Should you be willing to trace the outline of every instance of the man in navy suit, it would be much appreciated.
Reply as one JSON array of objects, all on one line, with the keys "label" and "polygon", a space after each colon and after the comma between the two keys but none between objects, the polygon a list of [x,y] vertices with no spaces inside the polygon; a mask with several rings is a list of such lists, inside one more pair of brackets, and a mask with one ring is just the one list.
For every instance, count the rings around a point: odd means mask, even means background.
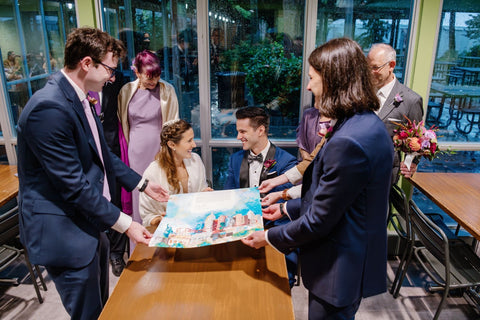
[{"label": "man in navy suit", "polygon": [[[228,189],[258,187],[262,181],[270,179],[282,174],[289,169],[297,164],[296,158],[284,150],[271,143],[268,138],[269,118],[264,109],[256,107],[247,107],[236,110],[236,127],[238,132],[237,139],[242,142],[242,150],[231,155],[228,170],[228,176],[224,188]],[[290,287],[295,283],[295,276],[297,272],[297,255],[295,251],[286,256],[286,260],[289,277]],[[266,228],[276,225],[287,223],[289,219],[282,219],[273,223],[269,221],[265,224]],[[291,183],[286,183],[273,189],[272,192],[277,191],[292,187]]]},{"label": "man in navy suit", "polygon": [[[241,141],[243,150],[235,153],[230,158],[228,172],[228,176],[224,186],[225,189],[257,187],[265,180],[275,177],[282,174],[296,164],[296,158],[284,150],[273,145],[268,138],[269,118],[266,112],[262,108],[254,107],[246,107],[238,110],[235,114],[236,117],[237,139]],[[291,184],[285,184],[273,189],[273,191],[282,190],[291,186]]]},{"label": "man in navy suit", "polygon": [[[415,92],[399,82],[395,76],[394,69],[396,65],[396,52],[394,48],[387,44],[380,43],[373,44],[368,54],[367,59],[372,71],[372,82],[377,95],[380,101],[380,108],[376,113],[384,123],[393,140],[394,131],[398,126],[391,122],[394,121],[398,123],[406,123],[407,121],[404,116],[408,117],[411,121],[421,122],[423,115],[423,106],[422,97]],[[397,183],[400,171],[407,178],[411,177],[417,168],[417,163],[412,163],[409,170],[401,160],[400,152],[396,152],[394,156],[394,163],[392,173],[392,183]]]},{"label": "man in navy suit", "polygon": [[309,71],[310,81],[307,88],[315,94],[315,103],[321,113],[332,120],[333,129],[325,144],[305,172],[303,181],[302,198],[291,200],[283,204],[276,204],[264,209],[264,218],[277,219],[284,215],[292,219],[290,223],[252,234],[243,240],[245,244],[258,248],[268,243],[285,254],[296,248],[300,249],[301,272],[304,285],[309,291],[309,319],[353,319],[362,298],[381,293],[386,291],[387,236],[386,231],[388,200],[393,158],[393,145],[383,123],[373,112],[380,107],[371,82],[370,70],[361,47],[352,40],[344,38],[331,40],[313,51],[309,58],[310,67]]},{"label": "man in navy suit", "polygon": [[65,51],[65,68],[53,75],[44,88],[36,92],[27,104],[19,119],[18,132],[18,155],[20,230],[21,240],[27,249],[32,263],[45,266],[59,293],[63,304],[72,319],[97,319],[108,297],[108,240],[103,232],[110,228],[125,234],[138,243],[148,244],[151,234],[142,226],[123,213],[109,201],[114,194],[116,179],[129,190],[138,188],[157,200],[166,201],[169,195],[160,186],[149,182],[129,168],[107,148],[101,124],[90,108],[86,94],[89,90],[99,92],[105,83],[113,78],[118,59],[124,55],[125,49],[121,43],[106,33],[93,28],[78,28],[68,35]]}]

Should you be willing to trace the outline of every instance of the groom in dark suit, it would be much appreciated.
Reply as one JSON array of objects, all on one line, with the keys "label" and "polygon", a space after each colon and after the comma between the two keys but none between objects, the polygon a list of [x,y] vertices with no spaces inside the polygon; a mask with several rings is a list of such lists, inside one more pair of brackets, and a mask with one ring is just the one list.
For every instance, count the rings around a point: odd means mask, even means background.
[{"label": "groom in dark suit", "polygon": [[[404,116],[408,117],[411,121],[421,122],[423,115],[423,106],[422,97],[398,81],[394,73],[394,69],[396,65],[396,50],[387,44],[380,43],[372,45],[368,54],[367,59],[372,71],[372,82],[377,93],[380,103],[380,108],[376,113],[384,123],[393,140],[394,130],[398,127],[391,121],[406,123],[407,121]],[[394,163],[392,173],[392,183],[397,183],[400,169],[404,177],[410,177],[416,171],[417,163],[412,163],[410,170],[401,162],[400,152],[396,152],[394,156]]]},{"label": "groom in dark suit", "polygon": [[19,186],[20,237],[28,252],[32,263],[45,266],[59,293],[63,304],[72,319],[97,319],[108,297],[108,240],[103,231],[111,228],[130,237],[135,242],[148,244],[151,234],[142,226],[123,213],[110,202],[115,192],[116,179],[128,190],[138,188],[156,200],[167,201],[168,193],[158,185],[149,182],[130,169],[108,149],[99,119],[94,115],[86,95],[88,91],[101,92],[104,83],[114,79],[114,72],[120,57],[124,55],[125,50],[120,41],[97,29],[79,28],[70,33],[66,41],[63,69],[52,76],[45,87],[35,93],[25,107],[18,124],[18,162]]},{"label": "groom in dark suit", "polygon": [[[247,107],[237,110],[236,115],[236,127],[238,132],[237,139],[241,141],[243,150],[231,155],[228,170],[228,176],[224,188],[229,189],[257,187],[260,185],[262,181],[270,179],[282,174],[297,164],[296,158],[284,150],[271,143],[268,138],[269,118],[264,109],[256,107]],[[294,286],[297,269],[297,253],[293,252],[286,255],[286,260],[290,286]],[[266,228],[276,225],[287,223],[288,218],[273,222],[269,221],[265,224]],[[272,192],[292,187],[291,183],[286,183],[273,189]]]},{"label": "groom in dark suit", "polygon": [[[224,188],[227,189],[257,187],[265,180],[270,179],[282,174],[289,169],[296,165],[296,158],[284,150],[271,143],[268,138],[269,118],[267,114],[262,108],[254,107],[247,107],[237,110],[236,115],[237,140],[241,140],[243,150],[235,153],[230,158],[228,172],[228,176]],[[271,191],[276,191],[291,187],[290,183],[276,187]]]},{"label": "groom in dark suit", "polygon": [[331,40],[313,51],[308,60],[310,81],[307,88],[315,94],[315,103],[322,115],[332,119],[333,129],[326,142],[304,174],[301,199],[290,200],[284,204],[276,204],[264,209],[264,218],[275,220],[287,215],[292,222],[268,230],[255,232],[241,241],[250,246],[260,248],[268,243],[285,254],[299,247],[303,283],[309,291],[309,319],[354,319],[362,298],[386,292],[387,240],[386,227],[389,191],[393,158],[393,144],[382,122],[374,113],[380,106],[371,83],[370,72],[366,59],[360,46],[352,40],[344,38]]}]

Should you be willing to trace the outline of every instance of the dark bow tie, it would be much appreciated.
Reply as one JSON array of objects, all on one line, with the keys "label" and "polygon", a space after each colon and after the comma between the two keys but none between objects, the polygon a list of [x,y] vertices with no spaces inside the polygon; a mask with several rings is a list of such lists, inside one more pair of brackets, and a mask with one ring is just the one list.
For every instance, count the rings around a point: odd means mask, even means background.
[{"label": "dark bow tie", "polygon": [[261,163],[263,162],[263,156],[261,153],[259,154],[255,156],[254,156],[250,154],[248,156],[248,162],[249,164],[253,162],[253,161],[257,161]]}]

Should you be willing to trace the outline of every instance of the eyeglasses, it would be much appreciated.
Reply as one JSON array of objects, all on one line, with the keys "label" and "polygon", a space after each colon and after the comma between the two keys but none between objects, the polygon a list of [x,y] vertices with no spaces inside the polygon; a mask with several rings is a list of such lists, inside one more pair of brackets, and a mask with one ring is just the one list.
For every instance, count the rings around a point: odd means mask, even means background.
[{"label": "eyeglasses", "polygon": [[372,66],[371,69],[374,72],[378,72],[384,67],[391,62],[389,61],[387,61],[387,62],[383,64],[380,66],[374,67],[376,66]]},{"label": "eyeglasses", "polygon": [[114,75],[115,76],[116,69],[113,68],[101,62],[98,63],[100,64],[106,68],[108,72],[109,70],[111,74],[110,73],[110,77],[111,79]]}]

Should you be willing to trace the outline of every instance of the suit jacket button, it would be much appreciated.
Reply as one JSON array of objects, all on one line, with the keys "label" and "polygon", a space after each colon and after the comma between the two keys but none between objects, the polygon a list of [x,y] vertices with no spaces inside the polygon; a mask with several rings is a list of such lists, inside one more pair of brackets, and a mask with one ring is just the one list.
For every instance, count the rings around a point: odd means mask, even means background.
[{"label": "suit jacket button", "polygon": [[102,178],[98,181],[102,184],[104,183],[104,179]]}]

